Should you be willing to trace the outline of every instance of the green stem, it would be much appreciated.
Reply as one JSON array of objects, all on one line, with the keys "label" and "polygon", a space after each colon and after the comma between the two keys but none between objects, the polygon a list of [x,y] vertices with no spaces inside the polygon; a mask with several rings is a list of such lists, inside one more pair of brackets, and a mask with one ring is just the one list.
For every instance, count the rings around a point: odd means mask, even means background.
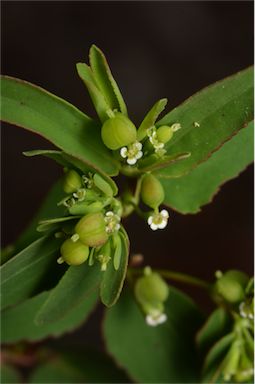
[{"label": "green stem", "polygon": [[[157,269],[153,269],[154,272],[158,273],[163,277],[167,279],[175,281],[184,283],[202,288],[208,290],[210,287],[210,283],[196,277],[185,274],[178,272],[167,270]],[[129,268],[130,273],[135,275],[139,275],[143,274],[143,269],[139,268]]]}]

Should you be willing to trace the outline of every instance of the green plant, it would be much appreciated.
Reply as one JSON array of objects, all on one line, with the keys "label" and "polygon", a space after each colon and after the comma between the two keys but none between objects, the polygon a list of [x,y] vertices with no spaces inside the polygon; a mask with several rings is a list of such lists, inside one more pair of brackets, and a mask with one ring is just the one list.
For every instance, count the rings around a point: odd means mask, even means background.
[{"label": "green plant", "polygon": [[[53,187],[34,222],[13,245],[2,252],[1,308],[2,312],[2,341],[6,346],[4,350],[4,375],[6,382],[18,380],[17,372],[8,363],[29,350],[29,342],[39,341],[49,336],[59,336],[83,323],[100,300],[107,308],[103,328],[107,349],[136,382],[249,382],[253,376],[253,280],[240,271],[217,272],[214,282],[209,283],[195,277],[172,271],[145,269],[128,265],[129,239],[121,220],[134,213],[140,215],[153,231],[167,227],[169,212],[159,206],[164,204],[184,213],[197,213],[204,204],[209,203],[221,184],[238,175],[253,159],[253,70],[249,68],[204,89],[158,120],[168,101],[162,98],[150,109],[138,128],[128,118],[127,108],[103,54],[95,45],[90,51],[90,66],[83,63],[77,64],[77,72],[87,88],[99,118],[96,122],[67,102],[30,83],[6,76],[2,76],[2,120],[32,131],[43,136],[60,150],[35,150],[23,153],[28,157],[45,156],[57,162],[64,170],[64,178]],[[87,380],[91,382],[126,382],[127,378],[104,357],[96,355],[100,362],[100,373],[95,367],[93,352],[75,351],[44,350],[39,346],[36,351],[35,369],[29,382],[55,382]],[[167,285],[166,280],[179,281],[198,286],[205,290],[218,307],[206,321],[193,301],[171,285]],[[120,194],[114,178],[120,174],[126,178],[128,187]],[[125,279],[128,283],[121,294]]]}]

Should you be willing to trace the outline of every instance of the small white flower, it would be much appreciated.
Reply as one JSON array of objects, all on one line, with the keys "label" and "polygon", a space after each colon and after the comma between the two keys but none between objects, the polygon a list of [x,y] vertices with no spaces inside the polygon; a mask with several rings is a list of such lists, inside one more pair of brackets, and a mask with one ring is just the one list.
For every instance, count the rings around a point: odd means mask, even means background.
[{"label": "small white flower", "polygon": [[152,230],[163,229],[167,226],[169,215],[169,213],[165,209],[160,212],[156,212],[151,216],[148,219],[148,223],[150,226]]},{"label": "small white flower", "polygon": [[106,231],[109,235],[110,234],[114,232],[117,232],[120,228],[120,216],[119,216],[113,212],[112,211],[108,211],[105,216],[106,227]]},{"label": "small white flower", "polygon": [[147,315],[146,317],[146,321],[147,325],[152,326],[154,327],[163,323],[166,322],[167,318],[167,315],[165,313],[161,313],[157,315]]},{"label": "small white flower", "polygon": [[103,271],[103,272],[107,270],[107,267],[108,263],[111,259],[111,257],[107,255],[106,255],[101,254],[97,256],[97,258],[101,265],[101,271]]},{"label": "small white flower", "polygon": [[86,191],[84,188],[81,188],[79,189],[75,192],[73,193],[73,197],[77,199],[79,203],[80,202],[81,202],[85,199]]},{"label": "small white flower", "polygon": [[180,128],[181,130],[181,124],[179,123],[175,123],[171,125],[171,128],[173,132],[177,132]]},{"label": "small white flower", "polygon": [[152,144],[155,150],[155,152],[161,155],[165,153],[165,151],[164,149],[162,153],[162,149],[164,148],[164,143],[160,142],[158,139],[156,130],[155,126],[151,127],[152,128],[147,129],[147,135],[149,138],[150,143]]},{"label": "small white flower", "polygon": [[139,142],[135,142],[127,147],[125,147],[121,148],[120,153],[120,154],[123,158],[127,158],[127,162],[129,165],[133,165],[136,164],[137,160],[140,159],[143,155],[142,148],[142,144]]},{"label": "small white flower", "polygon": [[249,305],[245,302],[241,302],[239,306],[239,312],[241,317],[245,318],[254,319],[254,314],[253,314],[251,309]]}]

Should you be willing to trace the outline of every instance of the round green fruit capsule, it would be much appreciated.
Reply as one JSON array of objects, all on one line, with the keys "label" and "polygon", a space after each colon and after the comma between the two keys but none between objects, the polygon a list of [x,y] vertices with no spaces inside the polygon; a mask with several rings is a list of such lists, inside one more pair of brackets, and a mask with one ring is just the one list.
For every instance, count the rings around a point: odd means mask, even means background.
[{"label": "round green fruit capsule", "polygon": [[150,207],[154,209],[158,207],[163,201],[165,196],[163,187],[159,181],[154,175],[150,174],[146,174],[143,178],[142,180],[141,189],[141,197],[144,203]]},{"label": "round green fruit capsule", "polygon": [[169,141],[170,141],[173,136],[173,130],[168,126],[162,126],[158,128],[156,132],[157,133],[157,137],[158,141],[165,144],[166,143]]},{"label": "round green fruit capsule", "polygon": [[102,127],[101,134],[102,139],[104,143],[109,149],[116,150],[124,146],[126,146],[136,141],[137,132],[135,126],[127,117],[120,113],[116,113],[115,116],[106,120]]},{"label": "round green fruit capsule", "polygon": [[137,299],[141,304],[148,303],[164,302],[167,298],[169,294],[169,288],[165,281],[161,277],[158,273],[151,272],[151,273],[142,277],[137,280],[135,287],[135,295]]},{"label": "round green fruit capsule", "polygon": [[244,300],[245,296],[245,288],[249,280],[248,276],[244,273],[240,271],[236,270],[229,270],[224,274],[216,281],[215,286],[216,292],[222,296],[225,300],[232,304],[236,304]]},{"label": "round green fruit capsule", "polygon": [[80,241],[73,242],[71,239],[67,239],[62,245],[60,249],[61,255],[63,259],[67,264],[72,265],[79,265],[83,263],[88,259],[89,253],[89,246],[85,245]]},{"label": "round green fruit capsule", "polygon": [[88,214],[79,220],[75,227],[75,233],[79,235],[79,240],[83,243],[91,247],[95,247],[105,244],[108,239],[108,235],[106,232],[106,226],[103,214],[100,212],[92,213]]},{"label": "round green fruit capsule", "polygon": [[64,176],[63,188],[65,192],[69,194],[74,192],[81,188],[82,186],[82,180],[79,174],[74,170],[69,170]]}]

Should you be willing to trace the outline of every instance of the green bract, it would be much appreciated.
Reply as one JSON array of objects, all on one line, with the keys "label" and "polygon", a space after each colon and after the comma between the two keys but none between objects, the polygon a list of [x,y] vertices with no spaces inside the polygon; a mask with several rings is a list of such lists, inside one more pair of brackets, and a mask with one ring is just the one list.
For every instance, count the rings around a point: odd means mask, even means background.
[{"label": "green bract", "polygon": [[91,213],[87,215],[80,219],[80,221],[76,224],[75,229],[76,234],[78,234],[80,241],[86,245],[92,247],[96,247],[104,244],[108,240],[108,236],[106,232],[106,227],[104,217],[102,213],[98,212],[99,213]]},{"label": "green bract", "polygon": [[112,117],[105,121],[102,127],[101,133],[102,139],[104,143],[109,149],[116,150],[122,147],[130,144],[136,141],[136,134],[137,134],[135,125],[130,121],[127,117],[120,113],[115,113],[114,117]]},{"label": "green bract", "polygon": [[88,259],[89,253],[89,246],[85,245],[80,241],[73,242],[71,239],[67,239],[62,245],[60,251],[61,251],[61,255],[63,259],[67,264],[72,265],[79,265],[83,263]]}]

